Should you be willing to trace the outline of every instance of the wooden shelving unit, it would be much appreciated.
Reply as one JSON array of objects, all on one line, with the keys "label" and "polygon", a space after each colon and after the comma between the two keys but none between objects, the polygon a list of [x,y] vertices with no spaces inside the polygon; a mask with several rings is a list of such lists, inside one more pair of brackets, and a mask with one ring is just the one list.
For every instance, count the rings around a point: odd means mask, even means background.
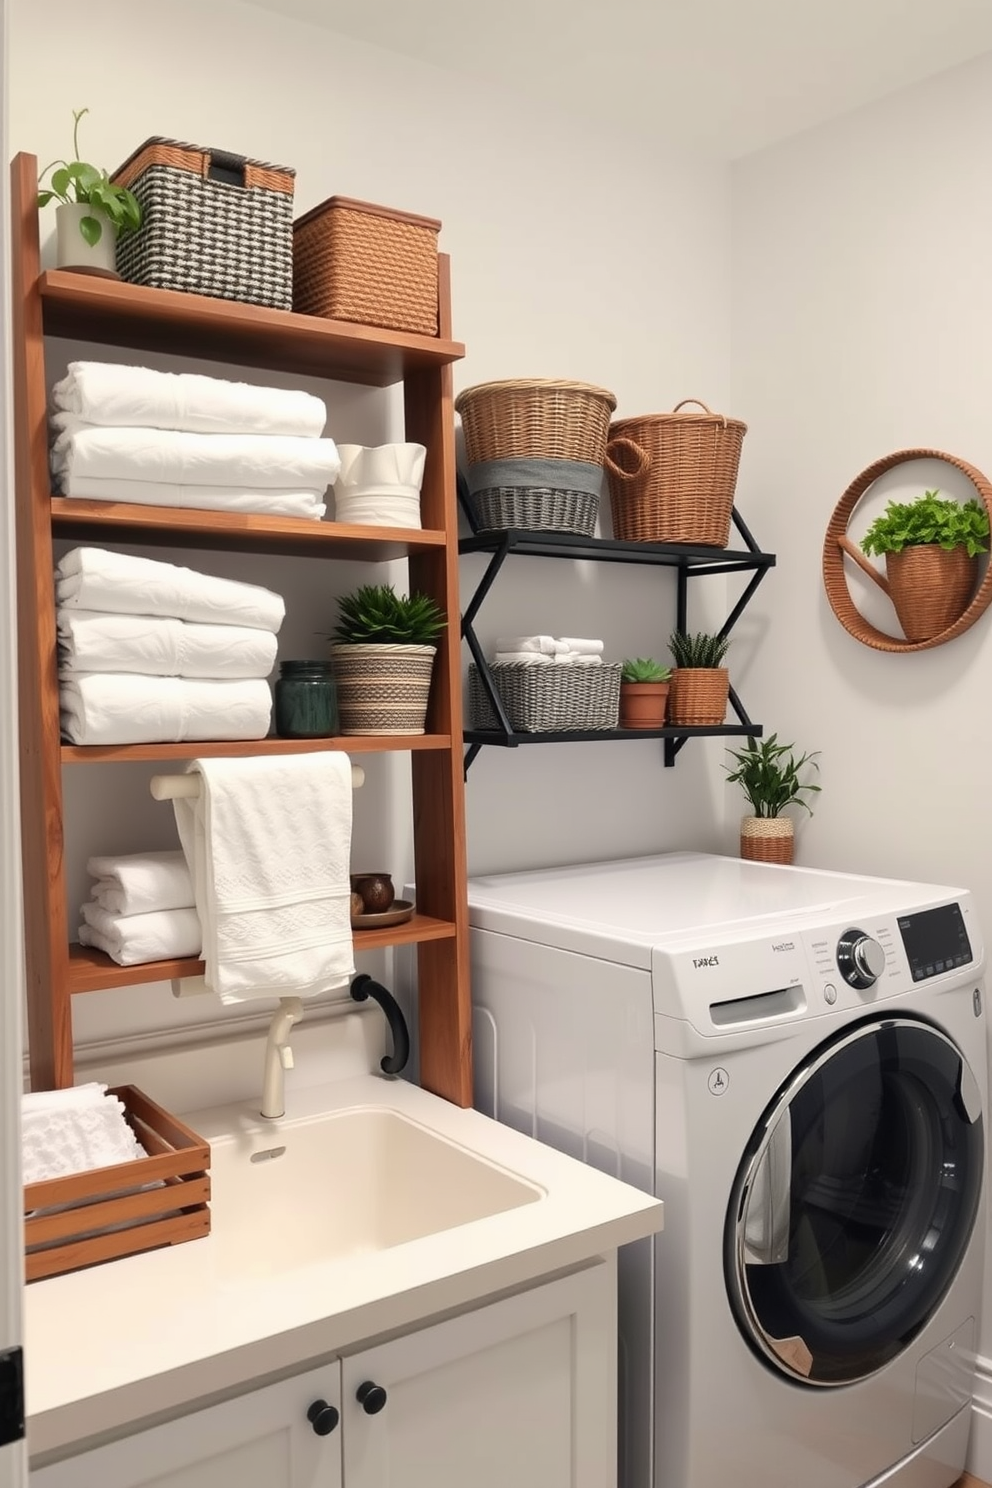
[{"label": "wooden shelving unit", "polygon": [[[12,252],[22,860],[31,1077],[33,1088],[59,1088],[73,1081],[72,997],[76,994],[196,974],[203,965],[192,958],[121,968],[97,951],[70,943],[63,875],[63,770],[95,763],[338,749],[353,753],[410,751],[418,913],[399,928],[356,933],[356,951],[403,944],[417,945],[421,1081],[426,1088],[464,1107],[472,1103],[461,685],[458,636],[457,519],[451,365],[465,350],[450,338],[448,259],[439,259],[440,335],[432,339],[57,271],[40,272],[36,159],[22,153],[12,162]],[[61,744],[52,581],[55,537],[108,545],[118,542],[285,555],[311,560],[408,561],[411,585],[434,597],[451,620],[436,660],[426,732],[423,736],[147,745],[88,748]],[[417,532],[260,516],[154,508],[53,497],[50,489],[44,349],[47,336],[72,337],[117,348],[164,351],[225,363],[380,386],[403,382],[407,439],[425,444],[428,452],[421,498],[423,529]]]}]

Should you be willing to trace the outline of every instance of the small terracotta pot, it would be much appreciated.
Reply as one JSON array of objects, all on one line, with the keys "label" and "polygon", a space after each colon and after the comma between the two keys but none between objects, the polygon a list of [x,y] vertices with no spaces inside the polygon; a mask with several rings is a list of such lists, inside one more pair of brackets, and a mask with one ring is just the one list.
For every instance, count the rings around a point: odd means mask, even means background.
[{"label": "small terracotta pot", "polygon": [[670,687],[670,682],[640,682],[620,681],[619,728],[624,729],[658,729],[664,728]]},{"label": "small terracotta pot", "polygon": [[766,817],[744,816],[741,821],[740,836],[740,856],[747,860],[789,865],[793,862],[794,839],[794,824],[792,819],[787,817]]}]

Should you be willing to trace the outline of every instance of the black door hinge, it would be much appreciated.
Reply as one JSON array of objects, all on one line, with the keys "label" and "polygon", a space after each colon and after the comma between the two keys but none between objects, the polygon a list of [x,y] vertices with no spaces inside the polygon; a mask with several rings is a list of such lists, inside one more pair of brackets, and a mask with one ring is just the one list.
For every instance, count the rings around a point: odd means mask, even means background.
[{"label": "black door hinge", "polygon": [[18,1346],[0,1352],[0,1447],[24,1438],[25,1431],[25,1409],[23,1375],[23,1350]]}]

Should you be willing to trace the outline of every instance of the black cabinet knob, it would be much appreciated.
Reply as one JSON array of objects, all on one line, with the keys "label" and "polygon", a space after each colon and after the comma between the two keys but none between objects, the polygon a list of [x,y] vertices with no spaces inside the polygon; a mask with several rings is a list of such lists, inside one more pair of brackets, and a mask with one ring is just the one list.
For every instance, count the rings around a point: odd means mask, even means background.
[{"label": "black cabinet knob", "polygon": [[325,1436],[333,1432],[339,1421],[339,1413],[337,1409],[322,1399],[318,1399],[311,1404],[307,1412],[307,1419],[312,1425],[314,1432],[319,1436]]},{"label": "black cabinet knob", "polygon": [[382,1410],[387,1401],[387,1393],[385,1389],[371,1381],[365,1381],[358,1388],[356,1392],[356,1398],[366,1413],[370,1415],[376,1414]]}]

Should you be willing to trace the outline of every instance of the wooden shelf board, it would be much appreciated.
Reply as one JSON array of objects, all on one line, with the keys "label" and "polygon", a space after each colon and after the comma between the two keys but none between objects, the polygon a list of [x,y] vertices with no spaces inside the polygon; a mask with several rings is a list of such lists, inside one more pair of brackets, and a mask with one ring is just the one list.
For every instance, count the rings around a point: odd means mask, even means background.
[{"label": "wooden shelf board", "polygon": [[391,385],[416,370],[441,367],[464,357],[464,346],[451,340],[336,321],[170,290],[148,288],[62,270],[47,270],[39,276],[45,334],[136,349],[160,351],[375,386]]},{"label": "wooden shelf board", "polygon": [[61,745],[62,764],[125,763],[129,762],[216,757],[239,757],[309,753],[322,750],[345,751],[351,755],[418,750],[447,750],[451,748],[450,734],[426,734],[419,735],[359,735],[309,740],[292,740],[276,738],[242,741],[194,741],[96,746]]},{"label": "wooden shelf board", "polygon": [[[204,965],[199,958],[176,958],[133,966],[120,966],[95,948],[72,943],[69,948],[68,984],[71,994],[76,995],[132,985],[203,975]],[[416,913],[409,922],[398,926],[354,932],[354,953],[392,946],[450,939],[457,933],[454,924]]]},{"label": "wooden shelf board", "polygon": [[405,558],[414,552],[444,548],[443,531],[339,524],[261,514],[245,514],[146,506],[53,496],[51,501],[53,536],[76,541],[110,541],[161,546],[178,546],[211,550],[256,552],[325,559],[333,557],[365,562],[379,562]]}]

